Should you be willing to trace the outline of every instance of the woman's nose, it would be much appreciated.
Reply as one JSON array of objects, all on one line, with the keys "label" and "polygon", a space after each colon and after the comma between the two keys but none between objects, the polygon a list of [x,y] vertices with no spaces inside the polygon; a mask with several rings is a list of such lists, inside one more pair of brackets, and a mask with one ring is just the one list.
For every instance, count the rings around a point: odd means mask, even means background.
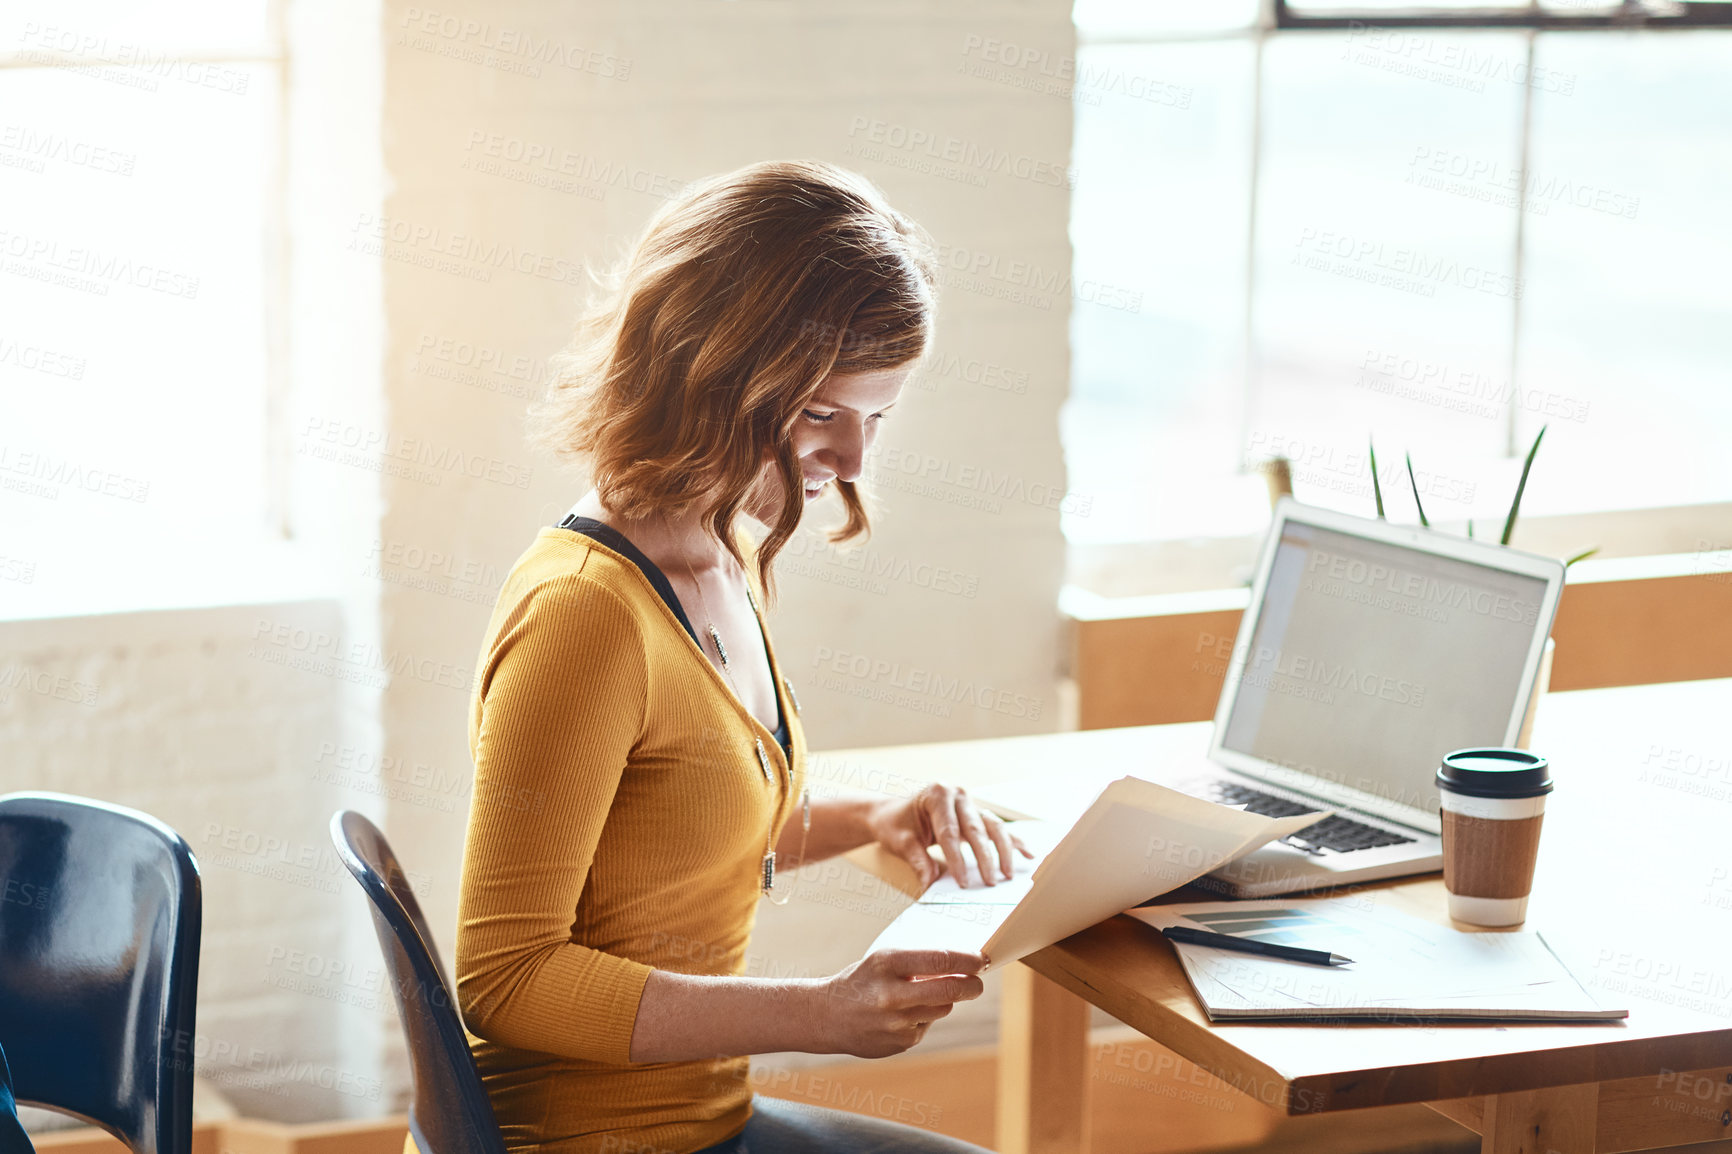
[{"label": "woman's nose", "polygon": [[841,480],[853,482],[858,480],[863,470],[864,455],[870,438],[864,427],[850,423],[848,427],[839,431],[829,447],[829,465]]}]

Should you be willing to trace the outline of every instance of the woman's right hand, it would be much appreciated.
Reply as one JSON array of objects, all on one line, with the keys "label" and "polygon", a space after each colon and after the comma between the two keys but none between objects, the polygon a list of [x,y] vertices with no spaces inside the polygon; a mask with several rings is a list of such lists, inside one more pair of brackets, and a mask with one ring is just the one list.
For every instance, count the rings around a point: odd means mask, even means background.
[{"label": "woman's right hand", "polygon": [[977,974],[987,961],[982,955],[943,950],[885,949],[870,954],[818,985],[818,1052],[849,1054],[873,1059],[901,1053],[920,1041],[930,1023],[949,1014],[955,1003],[979,997],[984,986]]}]

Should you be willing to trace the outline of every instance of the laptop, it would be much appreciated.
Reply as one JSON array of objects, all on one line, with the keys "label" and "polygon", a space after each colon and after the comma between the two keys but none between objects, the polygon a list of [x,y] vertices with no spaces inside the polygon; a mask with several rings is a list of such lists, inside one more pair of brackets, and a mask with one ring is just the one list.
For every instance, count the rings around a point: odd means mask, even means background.
[{"label": "laptop", "polygon": [[1250,600],[1232,649],[1217,654],[1225,669],[1206,768],[1150,773],[1150,778],[1192,794],[1272,816],[1318,811],[1320,822],[1206,876],[1199,884],[1235,897],[1266,897],[1441,869],[1441,822],[1433,776],[1444,754],[1468,746],[1509,746],[1517,740],[1564,583],[1562,562],[1415,526],[1397,525],[1298,504],[1289,498],[1281,500],[1259,558]]}]

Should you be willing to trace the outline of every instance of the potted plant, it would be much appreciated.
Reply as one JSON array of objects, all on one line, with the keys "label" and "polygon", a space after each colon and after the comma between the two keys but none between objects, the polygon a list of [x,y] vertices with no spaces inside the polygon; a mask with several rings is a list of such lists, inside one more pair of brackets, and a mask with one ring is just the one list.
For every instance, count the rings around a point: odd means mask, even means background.
[{"label": "potted plant", "polygon": [[[1548,688],[1555,647],[1554,639],[1547,636],[1540,665],[1517,741],[1519,747],[1526,748],[1529,742],[1539,699]],[[1513,499],[1504,523],[1498,544],[1509,546],[1532,465],[1548,426],[1542,426],[1525,458]],[[1373,441],[1368,441],[1369,460],[1377,519],[1386,519]],[[1406,470],[1422,527],[1431,528],[1420,498],[1410,453],[1405,455]],[[1599,547],[1593,547],[1564,560],[1565,568],[1596,553]],[[1466,521],[1468,538],[1474,538],[1472,517]]]}]

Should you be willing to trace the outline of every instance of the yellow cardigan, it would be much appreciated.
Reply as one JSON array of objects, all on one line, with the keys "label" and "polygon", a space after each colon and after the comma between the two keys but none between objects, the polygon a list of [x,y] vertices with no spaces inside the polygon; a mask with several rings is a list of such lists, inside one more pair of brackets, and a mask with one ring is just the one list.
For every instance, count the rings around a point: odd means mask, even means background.
[{"label": "yellow cardigan", "polygon": [[805,786],[805,739],[772,645],[767,652],[793,756],[743,706],[638,568],[611,549],[570,530],[543,527],[506,580],[483,644],[468,728],[475,775],[462,869],[456,956],[456,991],[472,1049],[509,1151],[549,1152],[695,1151],[737,1134],[751,1115],[748,1060],[724,1055],[700,1061],[629,1065],[629,1045],[643,986],[652,969],[715,975],[745,974],[767,840],[776,838]]}]

